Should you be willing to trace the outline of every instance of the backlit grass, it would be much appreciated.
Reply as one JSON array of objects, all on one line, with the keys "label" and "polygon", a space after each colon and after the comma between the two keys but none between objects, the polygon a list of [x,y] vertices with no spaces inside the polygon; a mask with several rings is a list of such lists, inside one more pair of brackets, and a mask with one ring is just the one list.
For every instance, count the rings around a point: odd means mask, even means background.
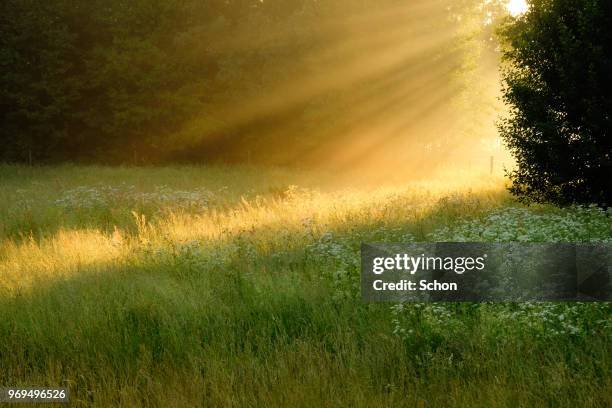
[{"label": "backlit grass", "polygon": [[2,166],[0,176],[0,385],[68,385],[74,406],[477,406],[608,406],[612,403],[610,310],[607,304],[535,305],[363,305],[358,292],[360,242],[397,242],[419,240],[611,240],[612,230],[608,215],[596,210],[560,210],[543,206],[524,208],[512,201],[499,181],[486,179],[462,186],[443,179],[375,187],[353,183],[338,185],[329,174],[243,167],[108,168],[68,166],[45,168]]}]

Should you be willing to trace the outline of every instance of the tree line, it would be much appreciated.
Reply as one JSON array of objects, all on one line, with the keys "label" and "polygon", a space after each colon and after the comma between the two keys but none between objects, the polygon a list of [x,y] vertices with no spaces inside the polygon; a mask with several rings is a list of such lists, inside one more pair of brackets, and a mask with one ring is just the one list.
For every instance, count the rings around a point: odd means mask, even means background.
[{"label": "tree line", "polygon": [[[51,0],[3,0],[0,5],[0,160],[26,162],[82,161],[155,163],[170,160],[208,161],[213,160],[277,162],[290,161],[329,142],[357,122],[374,114],[370,110],[359,116],[350,113],[356,101],[382,99],[393,77],[418,83],[418,75],[440,66],[447,67],[429,87],[449,87],[452,70],[461,65],[464,56],[458,46],[449,50],[449,40],[426,49],[404,63],[342,83],[343,79],[380,58],[376,52],[388,41],[412,47],[428,38],[457,36],[459,20],[450,15],[474,9],[474,1],[335,0],[324,2],[310,0]],[[356,62],[341,70],[347,60]],[[373,42],[377,35],[381,37],[380,45]]]},{"label": "tree line", "polygon": [[509,174],[512,181],[511,192],[528,201],[551,202],[560,204],[593,203],[608,207],[612,201],[611,178],[612,166],[612,2],[605,0],[531,0],[529,12],[500,29],[504,42],[504,99],[511,112],[499,125],[500,133],[517,161],[517,168]]}]

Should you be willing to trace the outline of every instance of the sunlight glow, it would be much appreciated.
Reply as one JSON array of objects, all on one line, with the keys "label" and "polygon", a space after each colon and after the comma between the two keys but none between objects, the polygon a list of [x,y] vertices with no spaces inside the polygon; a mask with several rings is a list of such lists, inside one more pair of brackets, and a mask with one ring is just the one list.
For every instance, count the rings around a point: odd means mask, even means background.
[{"label": "sunlight glow", "polygon": [[0,241],[0,294],[21,295],[45,283],[98,273],[107,274],[113,270],[112,265],[122,265],[131,257],[143,262],[170,255],[167,244],[172,243],[172,248],[183,248],[183,245],[204,244],[212,251],[211,259],[227,252],[226,246],[248,233],[263,247],[276,248],[290,236],[304,236],[305,227],[313,234],[347,225],[377,225],[384,220],[402,220],[423,217],[444,199],[459,203],[477,192],[482,200],[490,200],[504,193],[503,179],[486,174],[480,175],[469,172],[454,171],[425,180],[405,183],[370,186],[360,184],[363,178],[346,178],[347,184],[335,177],[325,182],[325,173],[304,173],[303,182],[308,185],[315,181],[321,184],[323,190],[289,186],[282,197],[258,195],[252,198],[235,195],[236,203],[226,208],[211,208],[200,213],[171,213],[149,221],[142,214],[132,213],[138,227],[136,232],[115,227],[113,233],[95,229],[65,229],[37,241],[33,239],[24,242]]},{"label": "sunlight glow", "polygon": [[[365,178],[372,182],[430,176],[434,172],[457,165],[469,172],[480,170],[489,171],[490,156],[495,156],[495,163],[510,163],[503,147],[492,149],[479,144],[478,140],[496,137],[495,119],[505,109],[499,98],[498,54],[486,39],[495,15],[494,11],[458,9],[456,24],[448,26],[449,11],[437,1],[423,0],[397,2],[385,2],[386,6],[376,9],[330,10],[317,20],[316,38],[312,38],[309,30],[296,30],[291,21],[274,30],[259,30],[247,25],[238,28],[231,37],[219,37],[209,52],[222,59],[227,56],[253,53],[266,55],[268,49],[290,50],[298,44],[302,48],[297,59],[283,57],[252,78],[259,85],[244,89],[228,80],[227,97],[208,101],[169,136],[163,132],[155,139],[156,149],[171,156],[179,150],[190,149],[196,152],[214,151],[224,160],[249,161],[252,153],[267,163],[284,164],[296,163],[332,171],[339,177],[344,173]],[[514,11],[516,0],[478,0],[493,10],[507,5]],[[488,19],[482,24],[483,11]],[[269,147],[265,154],[257,154]]]},{"label": "sunlight glow", "polygon": [[523,14],[527,11],[529,7],[526,1],[527,0],[510,0],[506,6],[510,14],[514,17],[515,17],[519,16]]}]

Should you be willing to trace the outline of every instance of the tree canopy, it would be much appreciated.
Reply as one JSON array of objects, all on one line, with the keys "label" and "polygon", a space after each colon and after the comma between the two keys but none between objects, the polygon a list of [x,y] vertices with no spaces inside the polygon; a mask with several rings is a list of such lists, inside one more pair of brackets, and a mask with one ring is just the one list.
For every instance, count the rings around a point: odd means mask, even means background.
[{"label": "tree canopy", "polygon": [[532,0],[528,12],[505,26],[501,32],[506,44],[503,55],[507,65],[504,74],[504,100],[511,108],[510,116],[501,122],[499,127],[502,136],[517,160],[517,168],[509,174],[513,183],[510,190],[523,199],[539,202],[548,201],[560,204],[585,203],[610,204],[612,191],[609,179],[612,172],[611,151],[612,137],[612,2],[605,0]]},{"label": "tree canopy", "polygon": [[[142,163],[169,160],[255,160],[280,164],[319,151],[325,146],[344,146],[357,130],[380,123],[388,134],[420,133],[417,124],[431,119],[434,109],[450,124],[453,97],[469,86],[456,79],[465,66],[469,48],[459,41],[462,25],[469,19],[453,18],[476,9],[477,0],[376,0],[336,0],[323,2],[312,0],[47,0],[5,0],[0,3],[0,160],[45,162],[63,160]],[[419,139],[420,144],[440,144],[432,137]],[[378,128],[370,133],[383,134]],[[396,121],[392,129],[386,123]]]}]

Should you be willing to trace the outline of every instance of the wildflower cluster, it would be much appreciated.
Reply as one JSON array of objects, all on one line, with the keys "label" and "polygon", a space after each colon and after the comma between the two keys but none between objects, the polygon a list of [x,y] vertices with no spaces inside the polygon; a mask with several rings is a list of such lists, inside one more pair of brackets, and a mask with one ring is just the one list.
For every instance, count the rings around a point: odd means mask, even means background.
[{"label": "wildflower cluster", "polygon": [[[611,307],[609,303],[579,303],[524,302],[516,304],[444,304],[418,303],[398,304],[391,308],[394,333],[408,340],[417,338],[449,338],[462,329],[466,329],[465,323],[475,314],[479,316],[478,320],[487,320],[498,329],[491,331],[501,336],[511,333],[543,340],[562,337],[573,338],[591,335],[612,335]],[[431,241],[489,242],[612,242],[612,223],[607,212],[596,207],[574,207],[567,209],[545,212],[524,208],[506,208],[494,211],[480,218],[463,220],[456,224],[443,227],[435,231],[427,238]]]},{"label": "wildflower cluster", "polygon": [[185,210],[191,210],[200,209],[208,206],[214,197],[213,193],[205,189],[198,189],[187,191],[175,190],[163,185],[155,187],[154,191],[148,192],[138,191],[135,186],[123,184],[117,187],[110,186],[78,187],[65,191],[60,199],[55,201],[55,205],[66,210],[88,210],[114,207],[119,206],[132,208],[146,206],[160,209]]},{"label": "wildflower cluster", "polygon": [[553,212],[540,213],[524,208],[506,208],[495,211],[482,218],[465,220],[454,226],[444,227],[434,232],[431,236],[431,241],[480,242],[612,242],[612,220],[607,212],[595,206],[589,207],[574,207]]},{"label": "wildflower cluster", "polygon": [[612,328],[612,307],[608,302],[594,303],[580,303],[524,302],[506,306],[496,312],[499,323],[508,327],[520,327],[524,333],[531,334],[536,338],[546,340],[566,336],[580,337],[590,334],[611,334]]},{"label": "wildflower cluster", "polygon": [[314,242],[307,247],[306,251],[308,259],[319,264],[330,265],[325,270],[329,273],[334,290],[334,297],[338,299],[357,297],[359,293],[360,282],[359,277],[360,264],[357,250],[351,245],[347,239],[336,237],[330,231],[323,234]]}]

